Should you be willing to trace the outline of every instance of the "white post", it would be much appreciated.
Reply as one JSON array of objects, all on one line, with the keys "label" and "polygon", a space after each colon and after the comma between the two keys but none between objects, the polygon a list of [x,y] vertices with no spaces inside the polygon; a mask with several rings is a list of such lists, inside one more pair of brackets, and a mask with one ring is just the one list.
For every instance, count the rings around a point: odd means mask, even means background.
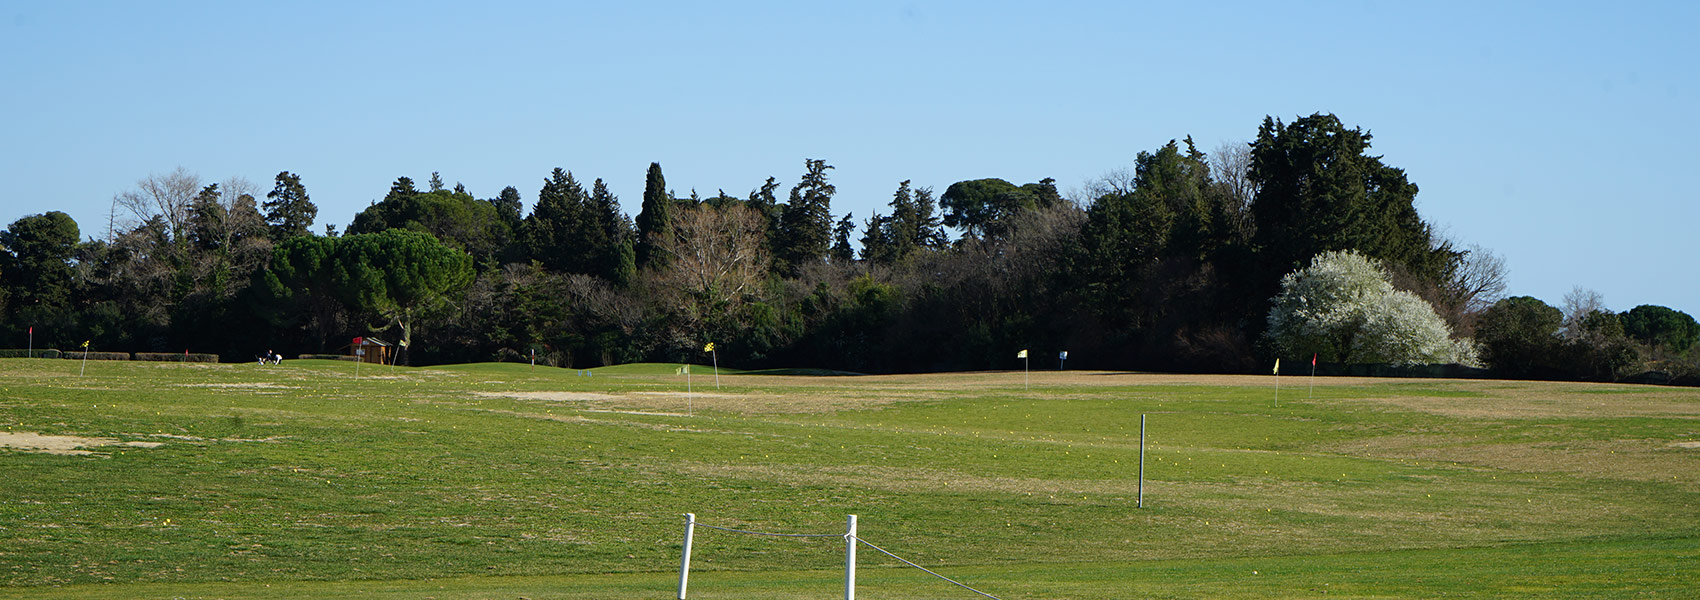
[{"label": "white post", "polygon": [[1024,390],[1030,389],[1029,372],[1030,374],[1030,358],[1023,356],[1024,364]]},{"label": "white post", "polygon": [[86,342],[83,348],[83,354],[79,376],[84,376],[86,373],[86,366],[89,350],[89,346]]},{"label": "white post", "polygon": [[694,513],[685,513],[686,525],[683,546],[678,588],[677,600],[686,600],[688,574],[693,542],[695,517]]},{"label": "white post", "polygon": [[857,531],[857,516],[851,513],[847,520],[846,546],[845,581],[845,600],[855,600],[855,578]]},{"label": "white post", "polygon": [[1307,398],[1314,398],[1314,381],[1316,373],[1316,358],[1313,354],[1312,371],[1310,381],[1309,389],[1307,393]]},{"label": "white post", "polygon": [[718,374],[717,351],[711,351],[711,355],[713,358],[714,369],[715,375],[715,381],[716,389],[720,389],[720,382]]},{"label": "white post", "polygon": [[1143,508],[1143,489],[1145,465],[1145,459],[1146,415],[1142,414],[1141,419],[1139,472],[1138,485],[1137,508]]}]

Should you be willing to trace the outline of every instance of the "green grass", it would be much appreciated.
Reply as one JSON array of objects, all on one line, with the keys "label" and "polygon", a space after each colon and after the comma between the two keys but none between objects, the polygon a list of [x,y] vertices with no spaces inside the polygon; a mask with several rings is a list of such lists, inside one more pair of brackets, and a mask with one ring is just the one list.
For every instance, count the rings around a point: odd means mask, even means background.
[{"label": "green grass", "polygon": [[[105,445],[74,457],[0,449],[0,598],[216,597],[539,598],[672,597],[684,511],[709,524],[784,532],[841,533],[845,514],[859,514],[862,538],[1006,599],[1123,596],[1181,598],[1358,597],[1547,597],[1700,596],[1689,574],[1700,549],[1700,449],[1681,445],[1700,440],[1700,392],[1680,389],[1520,382],[1323,379],[1313,393],[1284,380],[1279,409],[1265,378],[1197,379],[1036,372],[1027,391],[1020,372],[880,377],[810,377],[798,372],[749,373],[694,367],[691,396],[672,365],[630,365],[581,372],[512,363],[419,369],[361,366],[333,361],[287,361],[281,366],[92,362],[81,378],[75,360],[0,359],[0,430],[161,444],[159,448]],[[691,598],[806,598],[838,593],[843,540],[756,538],[699,530]],[[864,548],[861,598],[974,597]],[[1146,509],[1135,508],[1141,414],[1148,416]]]}]

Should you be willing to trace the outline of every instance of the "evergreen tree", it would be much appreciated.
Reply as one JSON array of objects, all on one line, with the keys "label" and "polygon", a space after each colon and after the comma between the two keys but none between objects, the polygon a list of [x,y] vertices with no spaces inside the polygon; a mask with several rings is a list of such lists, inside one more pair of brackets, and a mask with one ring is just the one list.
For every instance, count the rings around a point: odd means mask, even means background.
[{"label": "evergreen tree", "polygon": [[402,176],[392,183],[391,189],[385,196],[384,201],[398,200],[411,198],[420,194],[419,193],[410,177]]},{"label": "evergreen tree", "polygon": [[659,163],[652,162],[647,172],[645,188],[641,210],[636,220],[635,261],[638,268],[646,269],[656,265],[657,261],[663,260],[662,255],[655,251],[656,240],[671,235],[670,222],[670,212],[673,202],[671,196],[666,190],[665,180]]},{"label": "evergreen tree", "polygon": [[272,239],[279,241],[301,235],[309,235],[318,210],[311,201],[298,175],[285,171],[276,176],[274,189],[267,194],[267,200],[262,204],[265,211],[265,219],[270,227]]},{"label": "evergreen tree", "polygon": [[1369,155],[1371,134],[1356,128],[1348,129],[1333,115],[1318,113],[1288,124],[1266,117],[1252,148],[1251,180],[1259,187],[1251,210],[1255,224],[1254,240],[1267,273],[1291,272],[1315,255],[1334,250],[1353,250],[1400,267],[1428,282],[1442,282],[1446,271],[1458,260],[1458,253],[1434,245],[1429,226],[1421,220],[1413,204],[1419,187],[1407,180],[1403,170],[1383,164],[1380,157]]},{"label": "evergreen tree", "polygon": [[538,200],[525,225],[532,258],[551,270],[570,273],[592,273],[590,250],[585,246],[584,234],[593,228],[586,207],[588,199],[582,187],[570,173],[560,168],[555,168],[538,193]]},{"label": "evergreen tree", "polygon": [[795,276],[805,264],[821,261],[827,256],[833,235],[833,223],[830,212],[830,200],[837,189],[828,182],[826,171],[833,167],[818,159],[805,159],[806,173],[798,184],[791,189],[788,203],[782,209],[774,243],[775,262],[781,272]]},{"label": "evergreen tree", "polygon": [[883,216],[876,212],[864,223],[864,233],[861,239],[863,260],[876,263],[889,264],[896,261],[896,244],[889,238],[888,233],[893,229],[892,222],[892,217]]},{"label": "evergreen tree", "polygon": [[[76,222],[64,212],[51,211],[18,219],[0,234],[0,279],[9,293],[6,304],[7,320],[14,330],[22,332],[26,327],[63,324],[69,317],[74,280],[72,262],[80,234]],[[56,327],[46,343],[64,343],[67,339],[62,327]]]},{"label": "evergreen tree", "polygon": [[603,180],[598,179],[594,182],[589,204],[596,226],[594,241],[599,257],[597,274],[621,285],[629,283],[636,274],[635,248],[631,221],[622,212],[617,198],[611,194]]},{"label": "evergreen tree", "polygon": [[512,186],[506,186],[497,197],[487,201],[496,209],[496,213],[501,220],[508,225],[510,230],[517,234],[521,231],[523,222],[523,202],[517,189]]},{"label": "evergreen tree", "polygon": [[836,263],[847,264],[854,261],[854,250],[851,245],[850,238],[855,228],[855,224],[853,220],[853,213],[847,213],[837,224],[834,228],[834,241],[830,253],[831,259]]}]

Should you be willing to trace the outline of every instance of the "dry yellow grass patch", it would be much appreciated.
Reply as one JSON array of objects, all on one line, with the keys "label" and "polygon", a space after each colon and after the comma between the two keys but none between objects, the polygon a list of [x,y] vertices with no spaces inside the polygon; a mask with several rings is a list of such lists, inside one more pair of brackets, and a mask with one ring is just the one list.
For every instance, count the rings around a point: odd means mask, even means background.
[{"label": "dry yellow grass patch", "polygon": [[1532,382],[1487,382],[1462,389],[1484,393],[1485,397],[1402,396],[1351,400],[1463,419],[1535,419],[1613,417],[1687,417],[1700,419],[1700,390],[1609,384]]},{"label": "dry yellow grass patch", "polygon": [[1481,440],[1451,436],[1413,434],[1380,437],[1352,442],[1326,449],[1348,454],[1379,458],[1451,463],[1525,473],[1562,473],[1593,478],[1646,481],[1700,483],[1700,452],[1690,452],[1687,448],[1700,448],[1700,442],[1674,442],[1651,439],[1515,443],[1487,443]]}]

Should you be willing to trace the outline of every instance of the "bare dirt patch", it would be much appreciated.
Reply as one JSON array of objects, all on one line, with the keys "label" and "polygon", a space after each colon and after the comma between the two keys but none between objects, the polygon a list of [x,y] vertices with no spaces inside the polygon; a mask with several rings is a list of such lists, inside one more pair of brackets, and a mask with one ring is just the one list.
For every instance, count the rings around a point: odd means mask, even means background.
[{"label": "bare dirt patch", "polygon": [[44,435],[33,432],[0,432],[0,448],[8,448],[23,451],[62,455],[92,455],[93,451],[85,449],[116,445],[120,446],[144,448],[155,448],[164,444],[157,442],[123,442],[114,438],[52,435]]}]

